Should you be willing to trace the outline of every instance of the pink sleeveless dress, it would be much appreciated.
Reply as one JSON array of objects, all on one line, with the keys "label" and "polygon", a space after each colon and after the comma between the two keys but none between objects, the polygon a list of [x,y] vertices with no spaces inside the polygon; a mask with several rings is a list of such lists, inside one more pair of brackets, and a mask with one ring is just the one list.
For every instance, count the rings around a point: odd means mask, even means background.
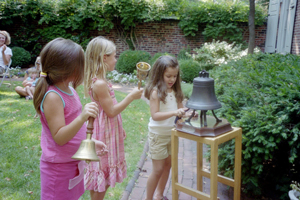
[{"label": "pink sleeveless dress", "polygon": [[[89,93],[92,101],[97,103],[99,107],[99,113],[97,117],[94,122],[94,129],[92,137],[96,139],[105,143],[108,149],[108,153],[104,156],[99,157],[101,162],[91,162],[86,169],[86,172],[84,180],[86,190],[91,190],[99,192],[104,192],[107,185],[111,187],[115,187],[115,182],[121,183],[126,176],[127,169],[126,165],[124,149],[124,142],[122,121],[121,114],[119,114],[113,118],[108,117],[101,106],[99,102],[94,100],[91,89]],[[113,101],[114,106],[117,102],[115,96],[114,91],[111,84],[107,84],[110,91],[110,95]],[[96,80],[98,79],[93,79],[93,84]]]},{"label": "pink sleeveless dress", "polygon": [[49,86],[48,90],[44,96],[43,100],[41,103],[41,116],[40,118],[42,126],[41,139],[41,143],[42,153],[40,161],[41,198],[41,200],[64,200],[68,199],[77,200],[84,192],[84,169],[85,165],[84,161],[75,160],[71,158],[77,151],[81,143],[86,137],[86,124],[84,124],[72,139],[64,145],[60,146],[54,140],[50,131],[43,109],[43,102],[48,93],[53,92],[58,94],[61,98],[64,105],[64,112],[66,125],[70,124],[75,118],[81,114],[82,110],[80,99],[76,91],[70,87],[72,93],[67,93],[54,86]]}]

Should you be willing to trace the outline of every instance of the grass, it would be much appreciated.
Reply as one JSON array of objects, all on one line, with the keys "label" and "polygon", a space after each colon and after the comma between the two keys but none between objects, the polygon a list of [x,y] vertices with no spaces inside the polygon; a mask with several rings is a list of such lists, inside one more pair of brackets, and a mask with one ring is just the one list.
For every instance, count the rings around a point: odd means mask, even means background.
[{"label": "grass", "polygon": [[[19,97],[15,92],[11,90],[4,83],[0,88],[0,106],[1,110],[0,117],[0,200],[33,200],[40,199],[40,184],[39,161],[41,154],[40,142],[41,126],[39,119],[33,117],[35,113],[32,102]],[[125,150],[127,165],[127,178],[121,183],[116,184],[116,188],[110,188],[107,193],[106,199],[113,200],[119,200],[129,181],[133,176],[138,162],[143,151],[144,145],[147,138],[148,120],[150,116],[149,107],[143,100],[136,100],[129,105],[122,113],[123,125],[127,135],[125,142]],[[91,101],[83,98],[83,88],[81,85],[77,90],[83,105]],[[121,101],[127,94],[115,91],[117,100]],[[81,198],[83,200],[90,199],[88,190]],[[21,85],[20,81],[13,82],[13,88],[17,85]]]}]

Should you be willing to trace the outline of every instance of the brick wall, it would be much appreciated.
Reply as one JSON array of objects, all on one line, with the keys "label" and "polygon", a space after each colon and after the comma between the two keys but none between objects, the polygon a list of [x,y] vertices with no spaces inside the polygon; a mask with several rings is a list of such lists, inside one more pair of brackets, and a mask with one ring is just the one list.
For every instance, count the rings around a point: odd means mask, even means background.
[{"label": "brick wall", "polygon": [[[177,56],[180,50],[189,46],[192,50],[200,47],[205,42],[204,37],[201,33],[203,32],[203,27],[199,27],[199,30],[196,36],[184,36],[183,32],[178,26],[179,20],[166,19],[159,22],[155,22],[141,23],[136,25],[137,50],[143,50],[149,52],[152,56],[156,53],[161,52],[167,52]],[[117,57],[121,53],[129,48],[118,36],[116,29],[112,29],[109,33],[102,31],[93,31],[89,34],[93,37],[101,35],[111,40],[116,44],[117,48]],[[265,46],[266,29],[266,25],[262,25],[264,26],[256,27],[256,37],[255,41],[256,45],[263,51]],[[248,43],[249,33],[247,24],[242,24],[241,26],[243,30],[243,36],[244,40]],[[15,37],[13,33],[15,33],[20,24],[19,25],[11,26],[6,29],[11,35],[12,39]]]},{"label": "brick wall", "polygon": [[294,26],[294,30],[293,34],[292,43],[291,53],[294,54],[300,54],[300,4],[298,1],[295,16]]},{"label": "brick wall", "polygon": [[[204,42],[204,36],[200,33],[204,30],[200,26],[198,33],[194,36],[184,36],[183,32],[178,26],[179,20],[163,20],[159,22],[153,22],[138,24],[136,28],[137,45],[139,50],[144,50],[148,52],[153,56],[155,53],[162,52],[167,52],[177,56],[180,50],[189,46],[192,50],[200,47]],[[118,38],[117,33],[114,28],[110,33],[106,33],[103,31],[95,31],[90,34],[93,36],[102,35],[112,40],[117,46],[118,54],[128,49],[127,45],[122,43],[122,41]],[[256,37],[255,42],[256,44],[263,52],[265,47],[266,25],[262,25],[264,26],[256,27]],[[248,43],[249,33],[248,29],[247,24],[243,24],[245,25],[241,25],[243,30],[243,36],[244,40]]]}]

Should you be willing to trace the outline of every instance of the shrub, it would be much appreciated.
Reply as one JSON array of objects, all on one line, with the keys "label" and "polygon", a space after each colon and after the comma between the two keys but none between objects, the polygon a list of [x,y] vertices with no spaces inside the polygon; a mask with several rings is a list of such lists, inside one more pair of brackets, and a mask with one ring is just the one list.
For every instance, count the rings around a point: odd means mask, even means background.
[{"label": "shrub", "polygon": [[191,49],[189,46],[186,48],[184,48],[179,51],[178,56],[177,55],[178,60],[183,60],[190,59],[189,53],[190,55],[191,53]]},{"label": "shrub", "polygon": [[22,72],[21,67],[17,67],[13,68],[13,66],[10,70],[11,77],[12,76],[24,77],[25,75],[25,71],[23,71]]},{"label": "shrub", "polygon": [[21,47],[12,47],[12,51],[13,55],[12,58],[12,62],[11,67],[15,67],[17,66],[21,67],[26,65],[30,63],[31,59],[31,54],[23,48]]},{"label": "shrub", "polygon": [[193,89],[193,85],[191,84],[185,83],[181,83],[182,90],[185,98],[189,99],[192,94]]},{"label": "shrub", "polygon": [[133,73],[136,68],[136,64],[139,62],[143,61],[144,62],[149,62],[149,61],[151,57],[150,53],[149,53],[145,51],[137,51],[127,50],[123,52],[120,55],[117,63],[116,66],[117,71],[121,73],[127,73],[125,74]]},{"label": "shrub", "polygon": [[152,66],[153,66],[157,59],[161,56],[165,55],[169,55],[175,57],[174,55],[167,52],[164,53],[160,52],[161,53],[156,53],[151,59],[149,64]]},{"label": "shrub", "polygon": [[[300,180],[300,157],[298,156],[300,151],[300,92],[300,86],[299,82],[300,78],[300,59],[298,55],[262,54],[261,53],[243,57],[242,59],[228,63],[212,70],[210,72],[215,81],[215,86],[216,95],[222,104],[222,108],[216,110],[217,115],[220,115],[229,120],[232,125],[243,129],[242,178],[243,192],[278,199],[287,193],[289,189],[289,185],[292,180]],[[234,167],[232,165],[234,157],[234,145],[225,145],[219,153],[222,160],[219,164],[220,170],[225,172],[225,176],[232,176]]]},{"label": "shrub", "polygon": [[195,60],[190,59],[188,60],[179,60],[180,69],[181,73],[181,79],[186,82],[188,83],[192,83],[194,78],[198,76],[198,75],[201,70],[201,68],[198,62],[193,61]]},{"label": "shrub", "polygon": [[[191,57],[201,65],[202,69],[209,70],[219,65],[227,62],[231,60],[235,60],[239,59],[243,56],[247,55],[247,50],[242,51],[242,49],[241,45],[235,45],[234,43],[230,44],[225,41],[221,41],[223,42],[213,40],[212,42],[208,43],[204,43],[204,44],[201,48],[197,48],[193,50],[197,53],[193,54],[188,54],[187,52],[187,56]],[[259,50],[257,49],[254,51],[256,52]]]}]

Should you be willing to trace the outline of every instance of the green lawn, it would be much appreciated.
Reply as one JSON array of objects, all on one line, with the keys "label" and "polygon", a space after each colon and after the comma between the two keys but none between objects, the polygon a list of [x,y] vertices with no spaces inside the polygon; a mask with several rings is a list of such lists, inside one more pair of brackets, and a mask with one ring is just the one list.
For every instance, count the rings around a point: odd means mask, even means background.
[{"label": "green lawn", "polygon": [[[34,118],[35,112],[33,107],[32,100],[27,101],[23,98],[20,98],[14,91],[9,89],[5,83],[0,88],[0,106],[1,110],[0,115],[0,200],[15,200],[40,199],[40,186],[39,159],[41,154],[40,141],[41,125],[39,119]],[[125,147],[127,166],[127,177],[123,183],[117,184],[115,188],[109,190],[106,196],[108,200],[119,200],[128,182],[133,176],[138,162],[143,151],[144,145],[147,138],[148,122],[150,116],[149,107],[143,100],[136,100],[131,104],[122,112],[123,124],[127,134],[125,142]],[[83,98],[83,88],[81,85],[77,90],[80,96],[83,106],[91,100]],[[119,101],[124,98],[127,94],[116,91],[116,97]],[[87,190],[81,199],[89,199],[89,193]],[[21,85],[21,82],[13,82],[13,88],[17,85]]]}]

